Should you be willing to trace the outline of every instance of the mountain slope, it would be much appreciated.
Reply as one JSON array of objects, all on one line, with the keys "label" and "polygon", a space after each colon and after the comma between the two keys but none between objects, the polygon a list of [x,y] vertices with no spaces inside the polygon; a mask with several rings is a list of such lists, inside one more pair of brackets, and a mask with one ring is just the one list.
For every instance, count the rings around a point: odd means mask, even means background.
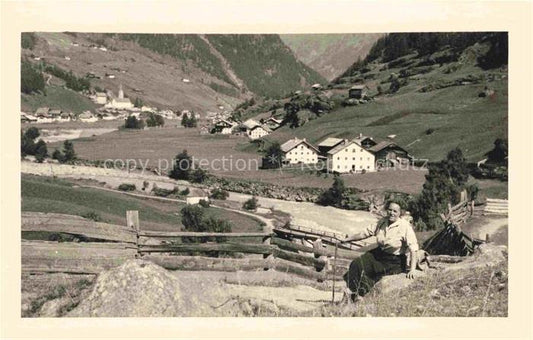
[{"label": "mountain slope", "polygon": [[281,40],[287,45],[302,62],[316,71],[329,81],[343,73],[358,58],[364,59],[372,46],[378,38],[384,35],[380,33],[372,33],[368,34],[296,34],[280,35]]},{"label": "mountain slope", "polygon": [[[32,62],[36,68],[43,70],[46,66],[53,65],[66,72],[72,71],[75,76],[82,78],[91,73],[91,89],[109,89],[116,94],[121,83],[126,97],[142,99],[146,103],[160,108],[185,109],[200,111],[217,111],[219,106],[231,108],[254,95],[275,97],[324,80],[321,76],[297,60],[290,50],[283,44],[277,35],[243,35],[145,34],[107,34],[66,32],[25,34],[22,44],[22,57]],[[23,109],[32,109],[27,103],[38,102],[30,99],[23,101]],[[63,84],[54,77],[50,86]]]},{"label": "mountain slope", "polygon": [[231,35],[206,35],[209,40],[228,62],[237,75],[241,78],[252,92],[270,97],[279,97],[297,89],[325,81],[326,80],[313,70],[297,60],[290,49],[284,44],[278,35],[260,35],[235,34]]},{"label": "mountain slope", "polygon": [[[290,128],[288,124],[268,136],[266,140],[283,142],[295,136],[317,143],[328,137],[353,138],[361,133],[382,140],[387,140],[389,136],[394,135],[392,140],[408,150],[416,158],[434,161],[444,158],[448,151],[459,146],[469,161],[478,161],[484,158],[484,154],[493,148],[494,139],[508,137],[508,87],[506,33],[480,33],[405,35],[400,34],[377,42],[366,60],[355,64],[320,93],[308,93],[316,104],[327,100],[334,108],[318,114],[311,112],[312,108],[298,111],[298,115],[302,112],[303,120],[298,128]],[[365,84],[368,88],[371,99],[347,103],[348,91],[354,84]],[[286,99],[297,103],[300,97],[294,96]]]}]

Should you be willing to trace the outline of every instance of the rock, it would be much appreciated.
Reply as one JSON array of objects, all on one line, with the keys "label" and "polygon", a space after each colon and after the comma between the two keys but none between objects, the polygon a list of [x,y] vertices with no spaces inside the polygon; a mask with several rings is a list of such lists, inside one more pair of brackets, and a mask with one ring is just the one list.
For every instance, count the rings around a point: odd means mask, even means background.
[{"label": "rock", "polygon": [[409,279],[406,277],[406,273],[404,273],[393,275],[389,275],[385,276],[376,283],[373,289],[380,294],[387,294],[407,287],[412,284],[416,280],[422,276],[426,275],[426,273],[421,271],[417,271],[417,275],[415,279]]},{"label": "rock", "polygon": [[44,303],[40,309],[39,314],[38,312],[39,317],[57,317],[61,316],[61,309],[71,303],[71,299],[66,296],[61,298],[48,301]]},{"label": "rock", "polygon": [[137,259],[127,261],[122,266],[100,273],[91,294],[66,316],[83,317],[158,317],[183,316],[187,314],[182,308],[184,303],[180,288],[179,280],[161,267],[146,261]]}]

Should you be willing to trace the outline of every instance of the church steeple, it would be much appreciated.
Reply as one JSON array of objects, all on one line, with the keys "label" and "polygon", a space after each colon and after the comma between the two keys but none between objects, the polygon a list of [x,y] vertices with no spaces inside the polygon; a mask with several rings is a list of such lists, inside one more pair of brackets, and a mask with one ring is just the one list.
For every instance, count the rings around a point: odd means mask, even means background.
[{"label": "church steeple", "polygon": [[122,88],[122,84],[120,84],[119,87],[118,97],[119,99],[123,99],[124,97],[124,93]]}]

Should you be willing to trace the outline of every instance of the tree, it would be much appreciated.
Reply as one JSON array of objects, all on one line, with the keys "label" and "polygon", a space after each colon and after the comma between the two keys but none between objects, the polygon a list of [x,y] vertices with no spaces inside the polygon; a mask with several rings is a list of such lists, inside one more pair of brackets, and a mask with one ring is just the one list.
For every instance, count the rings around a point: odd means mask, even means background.
[{"label": "tree", "polygon": [[37,161],[37,162],[42,163],[46,157],[48,157],[47,145],[46,144],[41,138],[35,145],[35,157]]},{"label": "tree", "polygon": [[174,161],[172,170],[170,172],[169,177],[174,179],[181,180],[189,180],[193,165],[192,162],[192,158],[188,155],[187,150],[184,150],[176,156]]},{"label": "tree", "polygon": [[445,159],[429,166],[429,170],[421,194],[411,204],[410,210],[413,214],[414,220],[422,220],[428,229],[435,229],[440,227],[444,224],[439,214],[446,212],[449,203],[453,204],[457,203],[461,192],[465,188],[469,174],[461,149],[457,148],[450,151]]},{"label": "tree", "polygon": [[33,126],[24,132],[21,131],[21,156],[23,157],[27,155],[35,155],[37,162],[43,162],[46,157],[48,157],[48,152],[46,143],[41,139],[36,143],[35,139],[39,137],[40,133],[38,129]]},{"label": "tree", "polygon": [[71,141],[67,140],[65,140],[63,146],[63,150],[64,162],[69,162],[73,161],[77,158],[76,154],[74,150],[74,147]]},{"label": "tree", "polygon": [[190,118],[189,116],[186,112],[184,115],[183,113],[182,123],[181,121],[182,126],[186,127],[187,128],[192,128],[197,126],[197,120],[194,115],[194,113],[191,113]]},{"label": "tree", "polygon": [[144,121],[140,120],[142,119],[137,119],[135,116],[131,115],[126,119],[125,123],[124,128],[129,129],[140,129],[144,128]]},{"label": "tree", "polygon": [[163,126],[165,122],[163,117],[160,115],[152,113],[151,112],[147,120],[146,121],[147,126],[152,127],[159,126]]},{"label": "tree", "polygon": [[144,106],[144,104],[142,100],[143,99],[141,99],[137,97],[134,102],[134,107],[138,108],[142,108],[140,107]]},{"label": "tree", "polygon": [[282,165],[283,160],[283,156],[284,156],[280,146],[279,142],[274,142],[274,143],[270,145],[267,149],[265,153],[265,157],[263,163],[263,167],[270,168],[280,168]]},{"label": "tree", "polygon": [[52,159],[58,160],[60,163],[64,163],[64,157],[60,150],[59,149],[55,149],[52,155]]},{"label": "tree", "polygon": [[258,206],[258,201],[256,197],[254,196],[248,200],[244,202],[243,207],[246,210],[256,210]]},{"label": "tree", "polygon": [[181,209],[181,221],[183,225],[187,231],[201,232],[205,232],[206,230],[203,223],[204,210],[201,206],[193,205],[188,205]]},{"label": "tree", "polygon": [[333,183],[331,187],[322,193],[317,202],[322,205],[329,205],[338,207],[342,207],[342,202],[346,195],[346,190],[344,182],[339,176],[336,176]]},{"label": "tree", "polygon": [[486,154],[487,158],[487,163],[494,164],[500,164],[507,165],[508,149],[507,141],[508,140],[499,138],[494,141],[494,148]]}]

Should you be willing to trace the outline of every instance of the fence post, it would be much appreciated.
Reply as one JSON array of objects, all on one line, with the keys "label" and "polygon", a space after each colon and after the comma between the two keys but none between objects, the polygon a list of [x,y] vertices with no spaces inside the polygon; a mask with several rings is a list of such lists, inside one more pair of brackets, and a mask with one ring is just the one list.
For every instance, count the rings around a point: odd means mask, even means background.
[{"label": "fence post", "polygon": [[[263,228],[263,232],[264,232],[269,234],[263,237],[263,244],[266,245],[271,245],[272,235],[273,231],[271,226],[265,225]],[[268,254],[264,254],[263,257],[268,262],[272,261],[274,258],[272,253]],[[265,271],[267,271],[270,269],[271,269],[269,264],[269,266],[264,268]]]},{"label": "fence post", "polygon": [[135,231],[136,235],[136,241],[137,253],[136,257],[139,258],[140,256],[139,240],[140,236],[139,237],[140,229],[139,216],[138,211],[134,210],[135,211],[129,210],[127,211],[126,212],[126,218],[127,226]]}]

